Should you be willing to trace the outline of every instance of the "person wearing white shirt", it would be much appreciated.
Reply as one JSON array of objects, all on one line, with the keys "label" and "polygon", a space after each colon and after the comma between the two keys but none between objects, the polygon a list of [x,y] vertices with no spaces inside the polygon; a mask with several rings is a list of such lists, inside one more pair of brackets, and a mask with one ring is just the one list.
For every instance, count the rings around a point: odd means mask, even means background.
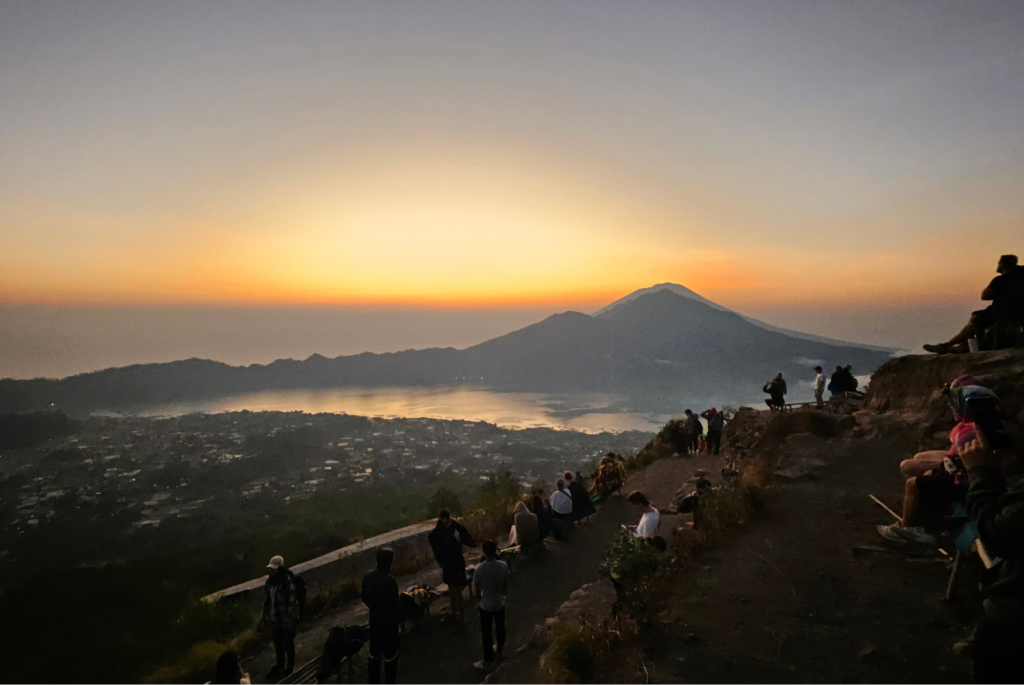
[{"label": "person wearing white shirt", "polygon": [[823,397],[827,382],[828,382],[821,366],[816,366],[814,369],[816,373],[814,384],[814,393],[818,408],[820,409],[824,407]]},{"label": "person wearing white shirt", "polygon": [[556,482],[557,489],[553,493],[550,499],[552,513],[555,518],[567,518],[571,517],[573,509],[571,496],[565,489],[565,483],[563,479],[558,479]]},{"label": "person wearing white shirt", "polygon": [[660,515],[657,509],[652,506],[646,496],[641,491],[634,491],[628,496],[627,501],[634,506],[641,517],[634,534],[637,538],[646,538],[655,536],[660,522]]}]

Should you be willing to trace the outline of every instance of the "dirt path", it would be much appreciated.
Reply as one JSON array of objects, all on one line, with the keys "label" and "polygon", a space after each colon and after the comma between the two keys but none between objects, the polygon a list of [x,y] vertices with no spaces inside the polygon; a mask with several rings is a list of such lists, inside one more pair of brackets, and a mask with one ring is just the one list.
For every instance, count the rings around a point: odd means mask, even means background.
[{"label": "dirt path", "polygon": [[979,566],[974,559],[958,583],[961,600],[950,605],[942,602],[950,567],[935,550],[919,557],[871,552],[853,555],[853,546],[885,547],[874,526],[892,519],[867,497],[871,493],[896,506],[902,499],[896,464],[906,456],[881,441],[826,442],[815,456],[825,463],[813,479],[778,488],[769,500],[767,515],[725,534],[716,548],[704,553],[693,570],[679,580],[658,625],[644,631],[642,645],[650,658],[653,682],[970,682],[970,661],[953,653],[950,646],[970,633],[978,602],[975,591]]},{"label": "dirt path", "polygon": [[[578,526],[569,543],[546,542],[543,550],[515,563],[507,601],[507,633],[506,660],[492,679],[510,682],[527,682],[535,671],[538,655],[531,650],[519,651],[529,640],[536,626],[542,625],[573,592],[584,584],[597,580],[607,547],[623,524],[635,523],[636,516],[622,495],[606,500],[589,522]],[[432,617],[418,622],[403,639],[399,669],[399,682],[440,683],[479,683],[487,674],[475,670],[472,664],[481,658],[480,629],[476,614],[467,610],[467,620],[463,625],[441,623],[440,618],[447,612],[447,599],[435,603]],[[718,457],[702,457],[658,461],[629,479],[623,489],[624,494],[633,489],[643,489],[657,507],[668,507],[677,488],[699,468],[716,473],[721,466]],[[338,612],[322,617],[303,627],[296,640],[297,663],[301,664],[317,656],[330,627],[363,622],[366,615],[365,607],[359,602],[351,602]],[[246,661],[245,666],[258,684],[274,662],[273,648],[268,645],[259,655]],[[440,571],[431,568],[417,575],[398,579],[401,588],[416,583],[439,584]],[[355,668],[354,682],[365,682],[365,649]]]}]

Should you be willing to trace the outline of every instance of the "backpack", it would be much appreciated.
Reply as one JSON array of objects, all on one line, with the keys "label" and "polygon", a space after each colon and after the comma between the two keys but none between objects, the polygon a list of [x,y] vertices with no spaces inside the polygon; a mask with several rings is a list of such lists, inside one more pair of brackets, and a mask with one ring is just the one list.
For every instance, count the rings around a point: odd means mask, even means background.
[{"label": "backpack", "polygon": [[307,594],[307,585],[304,579],[303,579],[298,575],[293,575],[293,579],[295,591],[300,613],[305,609]]}]

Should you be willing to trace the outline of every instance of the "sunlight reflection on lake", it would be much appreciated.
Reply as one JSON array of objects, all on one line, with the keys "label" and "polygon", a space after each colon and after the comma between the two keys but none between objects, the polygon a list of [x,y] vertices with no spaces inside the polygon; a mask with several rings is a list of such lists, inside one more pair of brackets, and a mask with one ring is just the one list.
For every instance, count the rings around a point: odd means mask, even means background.
[{"label": "sunlight reflection on lake", "polygon": [[264,391],[223,398],[214,398],[148,407],[129,413],[149,417],[174,416],[197,412],[212,413],[247,410],[252,411],[291,411],[341,413],[366,416],[450,419],[484,421],[512,428],[544,427],[592,432],[636,430],[654,432],[664,424],[669,415],[630,411],[623,399],[613,394],[595,393],[564,395],[491,391],[483,388],[450,387],[434,388],[402,387],[378,388],[347,388],[301,389]]}]

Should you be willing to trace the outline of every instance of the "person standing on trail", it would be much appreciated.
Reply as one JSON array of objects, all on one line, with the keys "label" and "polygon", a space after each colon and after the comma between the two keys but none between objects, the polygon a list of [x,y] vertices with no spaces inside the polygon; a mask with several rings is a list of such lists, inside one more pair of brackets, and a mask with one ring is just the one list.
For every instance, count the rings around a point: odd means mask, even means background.
[{"label": "person standing on trail", "polygon": [[[503,652],[506,638],[505,623],[505,599],[507,595],[510,571],[506,563],[497,559],[498,550],[497,545],[493,540],[488,540],[481,546],[486,559],[475,569],[473,581],[479,589],[480,595],[479,607],[483,650],[483,659],[473,664],[477,670],[489,670],[492,666],[496,655],[500,659],[504,658]],[[496,648],[492,642],[492,625],[495,630],[497,643]]]},{"label": "person standing on trail", "polygon": [[450,601],[450,616],[461,622],[464,618],[464,601],[463,590],[468,584],[466,573],[466,563],[462,547],[477,547],[476,543],[465,526],[453,519],[450,511],[444,507],[439,513],[435,529],[427,536],[435,558],[442,570],[443,582],[447,584]]},{"label": "person standing on trail", "polygon": [[816,374],[814,382],[814,394],[818,409],[824,408],[824,394],[826,387],[827,379],[823,372],[823,368],[820,366],[816,366],[814,370]]},{"label": "person standing on trail", "polygon": [[725,421],[724,414],[714,407],[700,414],[708,423],[707,442],[708,450],[717,456],[719,454],[722,435],[724,429]]},{"label": "person standing on trail", "polygon": [[283,557],[278,555],[271,558],[267,566],[269,576],[264,587],[263,622],[271,628],[276,655],[276,665],[267,673],[269,677],[285,676],[291,674],[294,668],[295,656],[294,640],[300,611],[300,604],[295,577],[291,570],[285,567]]},{"label": "person standing on trail", "polygon": [[633,536],[644,539],[653,537],[657,534],[657,530],[660,523],[660,513],[650,503],[647,497],[639,490],[631,492],[627,500],[641,516],[640,520]]},{"label": "person standing on trail", "polygon": [[698,450],[699,438],[703,431],[703,427],[698,418],[689,408],[684,411],[685,419],[682,429],[683,433],[686,452],[695,454]]},{"label": "person standing on trail", "polygon": [[384,683],[395,683],[397,676],[398,654],[401,642],[400,635],[401,612],[399,604],[399,590],[396,578],[390,574],[395,555],[392,549],[382,548],[376,552],[376,568],[366,573],[363,579],[361,591],[362,601],[369,609],[369,640],[368,683],[380,683],[382,659],[384,664]]}]

